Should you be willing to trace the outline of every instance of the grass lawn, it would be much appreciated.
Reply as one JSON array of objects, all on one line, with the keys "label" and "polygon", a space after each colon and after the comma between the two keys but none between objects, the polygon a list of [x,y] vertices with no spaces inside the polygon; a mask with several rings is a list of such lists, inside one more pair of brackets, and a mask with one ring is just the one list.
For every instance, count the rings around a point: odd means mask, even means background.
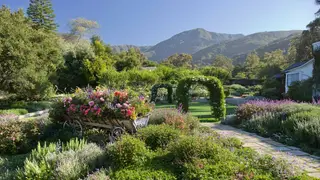
[{"label": "grass lawn", "polygon": [[[190,110],[191,114],[199,118],[201,122],[213,122],[220,121],[212,117],[211,112],[211,107],[208,102],[191,102],[189,108],[189,112]],[[228,104],[226,105],[227,111],[227,115],[235,113],[236,105],[232,105]],[[156,108],[175,108],[176,105],[174,104],[158,104],[157,103]]]}]

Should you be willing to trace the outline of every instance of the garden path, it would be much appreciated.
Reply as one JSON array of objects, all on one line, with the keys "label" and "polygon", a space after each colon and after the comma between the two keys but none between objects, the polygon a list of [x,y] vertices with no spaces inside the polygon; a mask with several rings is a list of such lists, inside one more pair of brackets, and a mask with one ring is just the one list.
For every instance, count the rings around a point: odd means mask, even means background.
[{"label": "garden path", "polygon": [[299,168],[303,170],[310,176],[320,178],[320,157],[314,156],[304,152],[299,149],[300,148],[285,145],[274,141],[268,138],[261,137],[253,133],[246,132],[242,130],[229,126],[216,123],[202,123],[202,125],[210,127],[221,135],[225,137],[234,137],[240,139],[244,143],[244,147],[249,147],[255,149],[258,153],[263,154],[268,154],[276,158],[280,158],[285,160]]}]

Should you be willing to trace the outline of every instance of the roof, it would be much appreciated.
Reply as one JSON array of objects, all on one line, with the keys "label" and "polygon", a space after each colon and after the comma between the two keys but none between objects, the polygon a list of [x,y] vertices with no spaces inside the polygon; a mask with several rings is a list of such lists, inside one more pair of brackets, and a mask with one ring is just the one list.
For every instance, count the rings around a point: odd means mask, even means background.
[{"label": "roof", "polygon": [[306,64],[314,60],[315,59],[311,59],[311,60],[300,62],[295,63],[291,65],[286,69],[282,72],[286,72],[285,73],[293,69],[297,68]]}]

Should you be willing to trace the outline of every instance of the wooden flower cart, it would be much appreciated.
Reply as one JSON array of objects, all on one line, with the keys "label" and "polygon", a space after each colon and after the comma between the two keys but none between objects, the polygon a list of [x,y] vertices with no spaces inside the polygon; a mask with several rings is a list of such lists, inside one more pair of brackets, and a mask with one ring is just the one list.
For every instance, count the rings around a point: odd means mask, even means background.
[{"label": "wooden flower cart", "polygon": [[125,133],[125,132],[133,134],[134,133],[140,128],[147,126],[150,116],[150,114],[147,115],[142,117],[139,117],[135,120],[122,120],[116,119],[101,121],[97,121],[91,122],[86,120],[71,118],[69,116],[65,116],[65,121],[62,128],[71,127],[75,133],[81,137],[83,133],[83,129],[86,128],[97,128],[106,130],[109,134],[109,140],[111,143],[118,139],[121,135]]}]

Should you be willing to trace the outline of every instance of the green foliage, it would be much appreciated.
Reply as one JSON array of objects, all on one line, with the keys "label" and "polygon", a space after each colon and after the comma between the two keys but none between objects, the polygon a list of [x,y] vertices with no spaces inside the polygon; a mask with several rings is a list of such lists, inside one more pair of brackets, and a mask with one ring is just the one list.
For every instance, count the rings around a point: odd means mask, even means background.
[{"label": "green foliage", "polygon": [[289,98],[296,101],[311,102],[312,102],[312,90],[313,82],[311,78],[310,79],[303,81],[297,81],[292,83],[289,87],[288,94]]},{"label": "green foliage", "polygon": [[185,112],[187,112],[189,108],[189,90],[192,84],[198,84],[196,83],[203,85],[207,87],[210,94],[210,104],[212,107],[212,113],[213,117],[218,119],[221,118],[225,117],[226,112],[225,101],[225,97],[223,87],[221,83],[218,79],[214,77],[198,76],[192,77],[194,76],[190,76],[180,81],[177,88],[176,93],[177,95],[178,105],[182,104],[182,107]]},{"label": "green foliage", "polygon": [[200,70],[201,73],[205,76],[212,76],[218,78],[222,83],[227,81],[232,78],[231,77],[232,74],[226,70],[222,68],[217,67],[213,67],[207,66],[201,69]]},{"label": "green foliage", "polygon": [[25,153],[29,151],[36,146],[38,141],[45,135],[43,133],[46,126],[51,122],[48,120],[41,121],[37,120],[22,121],[16,120],[12,120],[14,121],[0,121],[0,154],[10,154]]},{"label": "green foliage", "polygon": [[120,72],[116,71],[113,67],[109,67],[106,71],[102,76],[103,77],[99,80],[99,84],[110,88],[119,89],[126,89],[128,82],[128,74],[126,71],[122,71]]},{"label": "green foliage", "polygon": [[55,16],[52,5],[51,0],[30,0],[30,2],[29,6],[27,10],[27,14],[34,24],[33,25],[34,28],[38,29],[43,28],[50,31],[56,31],[57,29],[57,25],[55,22]]},{"label": "green foliage", "polygon": [[259,70],[260,63],[260,59],[258,55],[255,53],[252,53],[248,54],[244,64],[245,70],[245,72],[244,72],[246,76],[246,78],[250,79],[254,79],[257,78]]},{"label": "green foliage", "polygon": [[147,60],[145,56],[141,53],[139,49],[136,49],[132,48],[125,52],[121,52],[117,57],[114,58],[118,58],[116,60],[115,66],[117,70],[117,71],[130,70],[135,68],[139,68],[141,67],[143,62]]},{"label": "green foliage", "polygon": [[152,149],[152,150],[156,150],[158,148],[166,148],[167,145],[172,141],[174,141],[179,138],[180,132],[180,131],[168,125],[149,125],[148,127],[140,129],[138,132],[137,137],[146,143],[146,145]]},{"label": "green foliage", "polygon": [[7,110],[0,110],[0,115],[6,115],[10,114],[21,115],[27,114],[29,112],[25,109],[9,109]]},{"label": "green foliage", "polygon": [[99,169],[99,170],[95,172],[92,174],[88,175],[87,179],[86,177],[85,180],[108,180],[110,179],[108,175],[106,174],[106,170],[104,169]]},{"label": "green foliage", "polygon": [[146,70],[142,70],[134,69],[133,70],[127,71],[128,75],[128,85],[133,88],[137,89],[141,88],[142,89],[147,89],[151,88],[151,86],[157,82],[158,78],[158,77],[154,72]]},{"label": "green foliage", "polygon": [[144,169],[123,169],[111,174],[110,177],[114,179],[121,180],[141,180],[145,179],[159,180],[163,179],[168,180],[176,180],[177,178],[172,174],[165,171],[160,170]]},{"label": "green foliage", "polygon": [[225,71],[232,72],[234,68],[234,67],[232,63],[232,59],[229,58],[222,55],[219,55],[215,56],[215,57],[213,61],[213,64],[211,64],[215,67],[221,68],[227,70]]},{"label": "green foliage", "polygon": [[233,84],[227,87],[230,89],[230,94],[237,96],[240,96],[246,93],[247,91],[248,93],[248,89],[245,87],[241,85],[237,84]]},{"label": "green foliage", "polygon": [[[95,168],[101,164],[100,160],[101,161],[104,154],[100,148],[94,144],[85,144],[81,147],[79,146],[75,150],[70,149],[66,149],[60,152],[58,147],[54,150],[54,145],[50,145],[47,147],[39,147],[37,151],[33,151],[33,154],[28,158],[25,161],[23,169],[18,170],[18,179],[72,179],[76,180],[88,174],[87,173]],[[40,155],[35,156],[34,154],[37,154],[40,153]],[[48,147],[52,147],[49,150]]]},{"label": "green foliage", "polygon": [[196,130],[200,127],[200,123],[198,118],[195,117],[188,113],[187,114],[183,114],[175,109],[170,109],[160,108],[162,109],[157,109],[153,111],[151,115],[149,120],[149,124],[159,125],[162,124],[167,124],[180,129],[185,131],[183,132],[191,132]]},{"label": "green foliage", "polygon": [[186,68],[190,68],[191,66],[192,57],[191,55],[182,53],[183,54],[176,54],[172,55],[166,59],[163,63],[163,64],[181,68],[182,67]]},{"label": "green foliage", "polygon": [[37,30],[32,28],[30,22],[25,18],[22,10],[11,12],[7,7],[2,7],[0,10],[0,34],[3,34],[0,38],[0,71],[1,75],[0,80],[0,89],[16,94],[23,99],[41,99],[48,98],[53,92],[53,87],[50,81],[54,79],[55,72],[57,68],[62,62],[62,58],[60,46],[60,40],[55,33],[46,31],[42,29]]},{"label": "green foliage", "polygon": [[58,81],[57,79],[58,88],[63,92],[67,91],[68,92],[69,92],[77,87],[86,87],[89,83],[90,85],[90,79],[87,78],[87,74],[88,72],[85,64],[88,60],[90,61],[94,61],[95,56],[94,51],[92,47],[88,41],[82,40],[77,43],[64,43],[63,52],[64,58],[65,60],[64,65],[62,68],[58,69],[57,76],[58,74]]},{"label": "green foliage", "polygon": [[272,78],[269,78],[268,80],[267,78],[263,84],[263,88],[261,92],[261,95],[266,98],[271,99],[281,99],[282,95],[281,92],[282,86],[281,82],[276,79]]},{"label": "green foliage", "polygon": [[113,145],[108,147],[107,151],[108,155],[112,161],[112,162],[114,166],[119,168],[123,168],[131,166],[133,167],[141,165],[147,161],[149,157],[149,152],[145,146],[145,143],[142,141],[129,135],[124,135],[120,138],[122,139],[118,141]]},{"label": "green foliage", "polygon": [[167,96],[168,103],[172,103],[173,102],[173,98],[172,94],[173,92],[173,88],[171,84],[154,84],[156,85],[152,86],[151,93],[151,97],[150,101],[153,102],[155,102],[157,95],[158,89],[161,88],[166,88],[168,92],[168,98]]}]

